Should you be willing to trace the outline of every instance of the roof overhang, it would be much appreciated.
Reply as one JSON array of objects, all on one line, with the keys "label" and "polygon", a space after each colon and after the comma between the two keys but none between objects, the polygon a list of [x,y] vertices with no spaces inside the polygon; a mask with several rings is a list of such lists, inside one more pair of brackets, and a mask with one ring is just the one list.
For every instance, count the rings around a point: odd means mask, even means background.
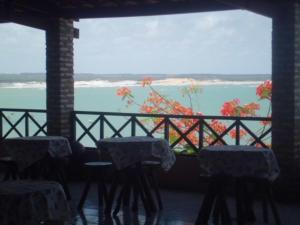
[{"label": "roof overhang", "polygon": [[41,0],[0,0],[0,22],[14,22],[41,29],[46,29],[51,19],[60,18],[64,18],[77,20],[84,18],[99,18],[122,17],[139,16],[160,15],[184,13],[218,11],[225,10],[244,9],[270,17],[272,16],[280,3],[293,0],[207,0]]}]

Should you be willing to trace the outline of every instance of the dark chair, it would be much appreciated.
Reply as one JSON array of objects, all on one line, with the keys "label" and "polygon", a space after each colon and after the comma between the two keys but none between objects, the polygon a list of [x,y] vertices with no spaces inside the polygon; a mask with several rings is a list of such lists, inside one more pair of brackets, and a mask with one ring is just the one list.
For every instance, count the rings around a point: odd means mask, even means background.
[{"label": "dark chair", "polygon": [[138,198],[140,197],[145,210],[146,215],[150,215],[151,211],[156,211],[155,207],[149,187],[149,184],[144,173],[141,163],[136,163],[121,170],[116,170],[113,179],[108,199],[107,206],[105,212],[106,214],[110,214],[118,186],[120,186],[120,191],[117,198],[116,206],[112,214],[115,215],[119,212],[122,204],[126,207],[130,206],[131,193],[133,193],[133,199],[132,210],[137,212],[138,206]]},{"label": "dark chair", "polygon": [[228,225],[232,224],[231,218],[226,202],[226,186],[229,181],[234,181],[235,185],[235,197],[236,205],[237,225],[243,225],[249,222],[253,222],[256,220],[253,208],[254,195],[258,196],[257,200],[262,203],[263,218],[265,223],[269,223],[268,208],[269,205],[273,214],[274,221],[276,225],[281,225],[281,221],[272,194],[271,182],[267,179],[246,178],[246,177],[233,179],[225,176],[214,176],[210,178],[210,183],[206,194],[202,203],[201,209],[194,225],[207,224],[211,213],[213,216],[213,223],[218,225],[221,218],[221,225]]},{"label": "dark chair", "polygon": [[4,156],[6,157],[0,157],[0,166],[1,164],[4,170],[4,176],[3,181],[10,180],[8,179],[12,179],[14,180],[19,178],[19,175],[17,165],[15,161],[10,157],[8,156]]},{"label": "dark chair", "polygon": [[105,185],[104,176],[104,170],[110,167],[113,164],[110,162],[106,162],[96,161],[94,162],[90,162],[84,163],[84,166],[87,172],[87,180],[83,191],[78,205],[78,210],[82,210],[82,208],[84,204],[90,188],[90,186],[93,180],[97,180],[98,200],[98,205],[99,209],[104,206],[103,205],[103,199],[106,204],[108,197],[108,195],[107,190]]},{"label": "dark chair", "polygon": [[153,190],[155,195],[158,206],[158,207],[161,211],[163,208],[163,206],[162,201],[159,189],[158,182],[156,174],[157,170],[161,167],[161,163],[158,161],[152,160],[148,160],[150,161],[143,161],[142,164],[143,169],[148,179],[150,186]]},{"label": "dark chair", "polygon": [[[117,186],[120,185],[120,191],[117,200],[116,206],[113,212],[114,216],[118,213],[121,207],[122,203],[125,207],[130,205],[131,195],[132,191],[133,199],[131,208],[134,212],[138,210],[138,202],[140,198],[144,207],[146,215],[149,215],[157,210],[156,202],[160,211],[163,207],[161,198],[156,177],[156,171],[160,166],[160,162],[156,161],[143,161],[143,162],[135,164],[124,169],[120,171],[115,171],[114,179],[113,180],[107,208],[106,209],[106,213],[110,213],[112,207],[112,203],[117,190]],[[155,198],[154,200],[152,190],[154,192]]]}]

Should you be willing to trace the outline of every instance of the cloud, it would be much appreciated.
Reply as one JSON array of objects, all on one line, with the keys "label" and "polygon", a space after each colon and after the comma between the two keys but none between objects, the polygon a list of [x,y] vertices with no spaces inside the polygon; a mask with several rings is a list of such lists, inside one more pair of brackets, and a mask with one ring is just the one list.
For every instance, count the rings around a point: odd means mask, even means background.
[{"label": "cloud", "polygon": [[[86,19],[74,24],[80,29],[80,39],[74,41],[74,50],[75,72],[110,73],[270,73],[271,69],[271,20],[253,13],[239,10],[240,11],[230,11],[206,13],[198,13],[175,15],[104,19]],[[45,71],[45,33],[41,31],[13,24],[0,24],[0,36],[1,40],[0,47],[0,72]]]}]

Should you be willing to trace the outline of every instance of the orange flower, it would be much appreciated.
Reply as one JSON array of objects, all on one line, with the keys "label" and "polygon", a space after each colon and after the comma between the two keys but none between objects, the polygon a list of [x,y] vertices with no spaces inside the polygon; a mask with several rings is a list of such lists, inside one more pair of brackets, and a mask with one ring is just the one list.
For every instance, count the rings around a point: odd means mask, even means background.
[{"label": "orange flower", "polygon": [[256,112],[256,110],[259,110],[260,109],[260,105],[256,103],[252,103],[254,102],[247,104],[244,105],[243,110],[242,110],[246,117],[248,115],[255,116]]},{"label": "orange flower", "polygon": [[140,109],[141,112],[146,113],[153,113],[153,112],[155,109],[156,108],[146,105],[142,105]]},{"label": "orange flower", "polygon": [[[236,130],[234,129],[235,130],[231,130],[229,133],[231,138],[236,138]],[[246,134],[247,136],[247,132],[245,130],[241,129],[239,133],[240,137],[241,138],[245,136]]]},{"label": "orange flower", "polygon": [[256,91],[256,95],[258,95],[260,99],[266,99],[271,100],[272,96],[272,81],[268,80],[266,81],[262,84],[257,87]]},{"label": "orange flower", "polygon": [[240,100],[238,99],[234,99],[231,101],[225,102],[222,107],[221,110],[221,114],[224,116],[236,116],[237,112],[237,107],[239,106],[240,102]]},{"label": "orange flower", "polygon": [[226,125],[223,123],[217,120],[213,119],[210,124],[211,128],[219,134],[223,133],[226,129]]},{"label": "orange flower", "polygon": [[142,81],[142,86],[144,87],[148,85],[151,85],[152,81],[152,78],[150,77],[145,77]]},{"label": "orange flower", "polygon": [[[273,121],[260,121],[260,123],[264,126],[271,125],[271,122]],[[270,118],[270,117],[269,116],[269,118]]]},{"label": "orange flower", "polygon": [[117,95],[123,97],[131,96],[131,90],[127,87],[123,87],[118,89],[117,90]]},{"label": "orange flower", "polygon": [[256,103],[253,102],[248,104],[242,105],[240,105],[240,101],[239,99],[235,99],[231,101],[229,101],[224,103],[221,109],[221,114],[224,116],[254,116],[256,115],[256,111],[260,109],[260,105]]}]

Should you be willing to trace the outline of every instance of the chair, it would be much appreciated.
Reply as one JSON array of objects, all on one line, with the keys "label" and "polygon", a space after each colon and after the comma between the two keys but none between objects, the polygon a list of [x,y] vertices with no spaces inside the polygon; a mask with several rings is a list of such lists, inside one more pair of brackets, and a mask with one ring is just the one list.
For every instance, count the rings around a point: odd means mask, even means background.
[{"label": "chair", "polygon": [[19,174],[18,172],[17,165],[14,160],[11,157],[7,156],[3,156],[5,157],[0,157],[0,163],[4,168],[5,172],[4,176],[3,181],[7,181],[7,180],[11,179],[15,180],[19,178]]},{"label": "chair", "polygon": [[150,186],[153,190],[155,194],[158,206],[158,207],[161,211],[163,208],[163,206],[160,193],[157,179],[156,175],[156,171],[160,168],[161,164],[159,161],[151,160],[147,160],[149,161],[143,161],[142,164],[143,170],[144,170],[149,182]]},{"label": "chair", "polygon": [[87,172],[87,178],[86,183],[79,202],[77,209],[81,211],[84,204],[89,191],[90,187],[91,184],[94,179],[97,180],[98,200],[98,204],[99,210],[103,205],[103,198],[106,204],[108,197],[108,195],[107,190],[105,185],[104,180],[103,174],[105,169],[109,168],[112,164],[111,162],[106,162],[97,161],[93,162],[88,162],[84,163],[84,167]]}]

